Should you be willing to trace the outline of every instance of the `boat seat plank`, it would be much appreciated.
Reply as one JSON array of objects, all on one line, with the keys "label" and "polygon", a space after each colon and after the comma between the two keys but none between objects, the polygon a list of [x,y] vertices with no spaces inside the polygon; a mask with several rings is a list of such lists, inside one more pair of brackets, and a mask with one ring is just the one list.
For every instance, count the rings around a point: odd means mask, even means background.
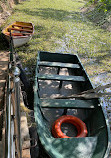
[{"label": "boat seat plank", "polygon": [[32,30],[22,29],[14,28],[10,28],[7,30],[11,31],[10,30],[23,31],[32,33]]},{"label": "boat seat plank", "polygon": [[44,108],[71,108],[69,109],[74,108],[90,108],[88,109],[93,108],[91,109],[95,108],[95,106],[92,102],[91,100],[76,100],[62,99],[40,99],[39,102],[41,107]]},{"label": "boat seat plank", "polygon": [[[30,33],[11,33],[12,36],[19,36],[30,35]],[[9,36],[10,36],[10,32],[6,32],[5,34]]]},{"label": "boat seat plank", "polygon": [[52,80],[65,81],[76,81],[81,82],[82,81],[86,81],[85,77],[81,76],[73,76],[69,75],[71,76],[58,75],[54,75],[50,74],[46,75],[47,74],[40,74],[39,72],[38,77],[38,79],[45,80]]},{"label": "boat seat plank", "polygon": [[20,27],[33,29],[33,27],[32,26],[24,25],[16,24],[11,25],[14,26]]},{"label": "boat seat plank", "polygon": [[38,64],[40,66],[54,67],[58,67],[67,68],[79,68],[81,67],[77,64],[66,63],[56,62],[40,61]]}]

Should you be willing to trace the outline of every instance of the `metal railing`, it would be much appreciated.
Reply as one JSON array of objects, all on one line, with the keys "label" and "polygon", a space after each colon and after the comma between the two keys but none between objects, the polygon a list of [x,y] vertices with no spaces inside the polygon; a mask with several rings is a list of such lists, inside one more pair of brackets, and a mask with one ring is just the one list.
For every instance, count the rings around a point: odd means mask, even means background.
[{"label": "metal railing", "polygon": [[20,81],[19,76],[20,72],[17,66],[16,65],[16,54],[14,50],[13,43],[13,39],[11,35],[10,38],[10,56],[8,68],[7,86],[6,99],[6,108],[5,125],[5,150],[4,157],[7,158],[20,158],[22,157],[21,150],[21,138],[20,121]]}]

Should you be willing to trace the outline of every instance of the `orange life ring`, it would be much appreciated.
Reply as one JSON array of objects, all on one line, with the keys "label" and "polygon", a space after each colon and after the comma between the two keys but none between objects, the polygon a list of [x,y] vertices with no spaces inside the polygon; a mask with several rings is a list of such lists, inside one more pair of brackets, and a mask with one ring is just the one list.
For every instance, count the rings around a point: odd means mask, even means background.
[{"label": "orange life ring", "polygon": [[86,137],[88,132],[87,133],[87,128],[85,123],[83,121],[76,117],[69,115],[64,115],[62,116],[55,121],[52,127],[52,135],[56,138],[70,138],[70,137],[66,135],[61,131],[61,127],[62,123],[70,123],[74,125],[77,129],[77,136],[75,137]]}]

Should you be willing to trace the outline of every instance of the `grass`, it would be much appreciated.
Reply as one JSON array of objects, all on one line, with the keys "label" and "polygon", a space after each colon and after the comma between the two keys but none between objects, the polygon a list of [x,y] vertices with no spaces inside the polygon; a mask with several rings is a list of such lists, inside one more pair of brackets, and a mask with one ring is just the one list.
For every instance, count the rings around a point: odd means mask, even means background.
[{"label": "grass", "polygon": [[17,20],[20,21],[32,22],[34,24],[35,30],[34,34],[31,40],[27,44],[22,47],[16,49],[16,50],[20,57],[24,66],[27,67],[27,71],[29,76],[33,79],[34,73],[34,67],[36,63],[36,58],[38,50],[54,52],[73,53],[77,53],[81,59],[88,73],[91,77],[98,74],[106,72],[110,72],[111,68],[111,56],[110,58],[111,50],[111,33],[99,27],[94,25],[93,20],[91,22],[91,16],[94,16],[91,12],[86,15],[82,12],[82,8],[86,5],[84,0],[52,0],[54,1],[48,0],[26,0],[15,6],[12,16],[9,17],[5,25],[7,25]]}]

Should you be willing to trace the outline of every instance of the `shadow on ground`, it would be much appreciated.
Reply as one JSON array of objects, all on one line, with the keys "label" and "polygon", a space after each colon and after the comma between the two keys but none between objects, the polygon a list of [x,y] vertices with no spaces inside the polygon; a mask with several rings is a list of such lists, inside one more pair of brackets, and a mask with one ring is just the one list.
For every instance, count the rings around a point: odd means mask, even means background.
[{"label": "shadow on ground", "polygon": [[29,15],[37,17],[37,16],[41,17],[46,20],[46,19],[50,19],[58,21],[72,21],[72,20],[76,21],[81,22],[81,13],[72,11],[71,12],[63,10],[54,9],[50,8],[35,8],[35,11],[30,10],[26,8],[26,9],[19,10],[21,9],[16,9],[16,11],[22,12]]},{"label": "shadow on ground", "polygon": [[0,26],[0,51],[2,51],[6,50],[4,51],[9,50],[9,45],[4,36],[2,33],[2,28]]}]

